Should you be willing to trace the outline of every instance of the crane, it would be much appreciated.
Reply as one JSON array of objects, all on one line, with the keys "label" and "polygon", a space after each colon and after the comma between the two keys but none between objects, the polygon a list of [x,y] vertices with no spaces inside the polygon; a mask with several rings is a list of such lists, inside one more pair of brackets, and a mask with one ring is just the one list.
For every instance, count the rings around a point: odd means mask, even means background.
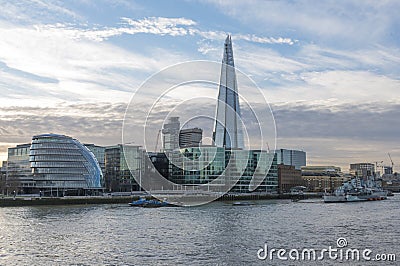
[{"label": "crane", "polygon": [[155,152],[157,152],[158,144],[160,137],[161,130],[159,130],[157,136],[155,147]]},{"label": "crane", "polygon": [[392,170],[393,171],[394,164],[392,159],[390,153],[388,153],[389,158],[391,162]]}]

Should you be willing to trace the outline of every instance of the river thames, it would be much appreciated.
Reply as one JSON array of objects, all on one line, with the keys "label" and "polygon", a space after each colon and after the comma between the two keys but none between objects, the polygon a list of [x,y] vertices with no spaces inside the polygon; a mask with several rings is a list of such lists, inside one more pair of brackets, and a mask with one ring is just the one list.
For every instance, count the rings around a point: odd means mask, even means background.
[{"label": "river thames", "polygon": [[[319,199],[296,202],[284,200],[255,201],[253,206],[233,206],[227,202],[216,202],[198,207],[142,208],[132,207],[122,204],[118,205],[10,207],[0,209],[0,265],[304,265],[337,265],[399,265],[400,257],[400,195],[397,194],[385,201],[364,202],[341,204],[325,204]],[[305,248],[320,250],[330,246],[337,248],[338,238],[345,238],[348,248],[363,250],[372,249],[371,257],[380,254],[395,254],[398,262],[350,261],[329,258],[326,253],[322,261],[313,261],[289,259],[285,261],[274,255],[273,259],[259,260],[257,253],[267,245],[269,249],[296,249],[300,251]]]}]

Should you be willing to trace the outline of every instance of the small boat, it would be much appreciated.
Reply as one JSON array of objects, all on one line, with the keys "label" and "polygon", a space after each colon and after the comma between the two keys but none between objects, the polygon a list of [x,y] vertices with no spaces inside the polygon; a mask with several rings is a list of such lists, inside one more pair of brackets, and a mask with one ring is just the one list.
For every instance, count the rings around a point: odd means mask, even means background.
[{"label": "small boat", "polygon": [[135,207],[156,208],[159,207],[164,207],[177,206],[164,200],[153,199],[149,200],[145,198],[141,198],[137,200],[130,203],[129,204],[130,206]]},{"label": "small boat", "polygon": [[129,204],[130,206],[135,207],[141,207],[147,202],[149,201],[146,198],[142,197],[137,200],[130,203]]},{"label": "small boat", "polygon": [[237,202],[233,202],[232,205],[235,206],[247,206],[254,205],[254,203],[245,201],[235,201]]}]

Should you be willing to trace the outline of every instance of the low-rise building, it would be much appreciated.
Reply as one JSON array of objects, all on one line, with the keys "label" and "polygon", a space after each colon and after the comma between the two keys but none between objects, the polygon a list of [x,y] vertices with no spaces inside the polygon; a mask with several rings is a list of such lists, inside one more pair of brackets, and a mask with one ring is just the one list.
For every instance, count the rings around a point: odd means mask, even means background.
[{"label": "low-rise building", "polygon": [[305,185],[304,184],[304,182],[302,178],[302,171],[295,168],[295,166],[289,165],[279,164],[278,167],[278,180],[279,192],[282,193],[286,193],[290,192],[292,188]]},{"label": "low-rise building", "polygon": [[317,192],[332,191],[346,182],[349,178],[343,175],[340,167],[330,166],[307,166],[302,168],[302,178],[304,182],[304,186],[306,186],[309,191]]},{"label": "low-rise building", "polygon": [[4,165],[6,177],[5,178],[5,182],[6,194],[14,193],[19,194],[25,194],[32,193],[35,188],[35,183],[30,165],[29,156],[31,143],[27,143],[25,144],[21,144],[14,147],[8,148],[8,156],[6,164]]}]

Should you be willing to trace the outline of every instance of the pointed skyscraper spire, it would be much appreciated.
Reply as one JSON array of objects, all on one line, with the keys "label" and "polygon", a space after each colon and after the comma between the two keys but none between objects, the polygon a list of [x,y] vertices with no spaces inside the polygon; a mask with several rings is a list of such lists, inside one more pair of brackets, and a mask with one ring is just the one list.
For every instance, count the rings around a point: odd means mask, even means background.
[{"label": "pointed skyscraper spire", "polygon": [[236,148],[244,148],[242,130],[240,118],[241,116],[238,93],[236,75],[234,65],[233,53],[231,37],[229,34],[225,41],[220,80],[216,114],[216,118],[213,135],[213,141],[217,147]]}]

